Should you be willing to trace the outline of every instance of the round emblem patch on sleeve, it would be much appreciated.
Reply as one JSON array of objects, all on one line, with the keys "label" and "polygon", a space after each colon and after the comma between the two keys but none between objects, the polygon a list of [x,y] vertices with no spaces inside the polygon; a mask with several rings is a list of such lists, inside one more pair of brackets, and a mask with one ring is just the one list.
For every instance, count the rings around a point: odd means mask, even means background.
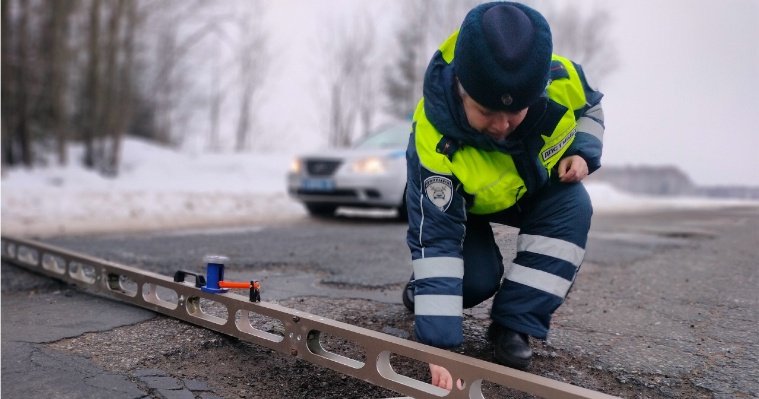
[{"label": "round emblem patch on sleeve", "polygon": [[453,185],[451,180],[445,177],[439,176],[432,176],[424,179],[424,187],[427,198],[444,213],[450,205],[452,199]]}]

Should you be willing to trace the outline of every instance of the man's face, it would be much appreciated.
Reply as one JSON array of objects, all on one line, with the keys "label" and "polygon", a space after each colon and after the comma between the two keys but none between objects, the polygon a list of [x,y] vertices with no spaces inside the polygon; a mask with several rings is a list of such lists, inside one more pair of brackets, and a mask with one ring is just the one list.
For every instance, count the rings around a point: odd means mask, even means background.
[{"label": "man's face", "polygon": [[528,108],[517,111],[497,111],[489,109],[481,105],[474,100],[466,93],[460,93],[465,113],[470,126],[476,130],[489,136],[497,141],[502,141],[512,133],[522,122],[527,114]]}]

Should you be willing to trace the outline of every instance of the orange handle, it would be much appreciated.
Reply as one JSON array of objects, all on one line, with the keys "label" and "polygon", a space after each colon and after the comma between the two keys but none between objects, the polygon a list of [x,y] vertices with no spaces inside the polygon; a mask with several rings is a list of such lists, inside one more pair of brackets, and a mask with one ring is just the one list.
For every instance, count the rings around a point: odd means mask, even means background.
[{"label": "orange handle", "polygon": [[247,289],[251,287],[251,286],[250,282],[241,282],[223,281],[219,281],[218,284],[220,288],[232,288]]}]

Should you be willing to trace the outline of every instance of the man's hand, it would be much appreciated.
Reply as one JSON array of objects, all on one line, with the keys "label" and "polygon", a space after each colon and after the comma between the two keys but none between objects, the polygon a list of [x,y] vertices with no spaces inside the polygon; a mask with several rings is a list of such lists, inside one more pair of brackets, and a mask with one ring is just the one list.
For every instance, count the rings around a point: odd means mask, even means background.
[{"label": "man's hand", "polygon": [[559,180],[564,183],[572,183],[581,181],[588,176],[588,168],[587,163],[583,158],[578,155],[572,155],[559,161],[558,172]]},{"label": "man's hand", "polygon": [[[431,375],[431,384],[448,390],[452,390],[452,377],[449,371],[443,367],[432,364],[429,364],[430,371]],[[458,389],[463,389],[463,384],[461,380],[457,380],[457,385]]]}]

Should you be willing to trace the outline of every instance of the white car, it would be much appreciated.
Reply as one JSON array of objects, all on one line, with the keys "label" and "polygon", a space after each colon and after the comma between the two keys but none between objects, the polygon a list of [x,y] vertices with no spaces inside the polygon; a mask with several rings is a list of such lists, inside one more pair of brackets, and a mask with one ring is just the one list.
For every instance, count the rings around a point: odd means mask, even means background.
[{"label": "white car", "polygon": [[292,163],[287,177],[289,195],[304,204],[310,214],[314,216],[332,216],[338,207],[383,208],[393,208],[398,210],[398,218],[407,219],[405,203],[406,171],[405,153],[411,130],[411,122],[405,122],[387,126],[368,136],[350,149],[332,149],[298,157]]}]

